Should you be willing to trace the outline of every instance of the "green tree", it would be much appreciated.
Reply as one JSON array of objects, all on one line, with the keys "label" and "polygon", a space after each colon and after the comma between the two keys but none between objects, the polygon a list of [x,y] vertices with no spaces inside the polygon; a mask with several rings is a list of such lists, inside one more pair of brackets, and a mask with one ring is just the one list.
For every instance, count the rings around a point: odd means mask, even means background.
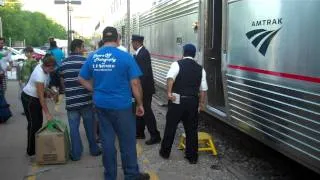
[{"label": "green tree", "polygon": [[5,6],[8,7],[19,10],[21,10],[22,5],[20,0],[5,0],[4,3],[5,1]]},{"label": "green tree", "polygon": [[8,0],[4,7],[0,7],[0,17],[2,18],[3,36],[7,38],[11,38],[12,41],[21,41],[25,40],[27,45],[36,46],[42,46],[48,41],[48,37],[52,36],[56,38],[62,39],[66,39],[67,34],[65,28],[61,25],[48,18],[43,14],[38,12],[22,11],[21,8],[21,4],[17,3],[12,3],[18,1],[10,0],[11,4]]}]

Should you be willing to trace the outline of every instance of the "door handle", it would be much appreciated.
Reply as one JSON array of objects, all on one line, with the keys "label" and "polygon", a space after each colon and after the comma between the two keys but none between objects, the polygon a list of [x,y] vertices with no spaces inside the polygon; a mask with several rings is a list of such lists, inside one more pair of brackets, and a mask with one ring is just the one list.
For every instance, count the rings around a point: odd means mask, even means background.
[{"label": "door handle", "polygon": [[209,60],[217,60],[213,57],[210,57]]}]

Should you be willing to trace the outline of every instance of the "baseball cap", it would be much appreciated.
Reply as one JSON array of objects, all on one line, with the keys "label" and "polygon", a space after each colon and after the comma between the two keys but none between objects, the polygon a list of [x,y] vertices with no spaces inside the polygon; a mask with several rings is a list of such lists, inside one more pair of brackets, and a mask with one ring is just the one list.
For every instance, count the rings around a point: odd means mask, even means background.
[{"label": "baseball cap", "polygon": [[103,40],[104,42],[109,41],[109,42],[112,41],[116,41],[118,37],[118,33],[116,28],[108,26],[109,27],[106,27],[103,31]]}]

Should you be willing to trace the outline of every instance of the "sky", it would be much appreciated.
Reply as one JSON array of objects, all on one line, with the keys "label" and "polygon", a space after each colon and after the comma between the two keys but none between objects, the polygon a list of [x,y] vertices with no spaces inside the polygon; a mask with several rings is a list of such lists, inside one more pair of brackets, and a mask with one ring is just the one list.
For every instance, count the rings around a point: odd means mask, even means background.
[{"label": "sky", "polygon": [[[87,37],[92,35],[95,27],[102,15],[104,6],[107,0],[81,0],[81,5],[72,5],[73,10],[71,13],[72,19],[71,23],[72,25],[72,29],[76,31],[82,35]],[[37,11],[42,13],[67,28],[67,8],[66,4],[54,4],[54,0],[20,0],[23,4],[23,9],[28,10],[33,12]]]}]

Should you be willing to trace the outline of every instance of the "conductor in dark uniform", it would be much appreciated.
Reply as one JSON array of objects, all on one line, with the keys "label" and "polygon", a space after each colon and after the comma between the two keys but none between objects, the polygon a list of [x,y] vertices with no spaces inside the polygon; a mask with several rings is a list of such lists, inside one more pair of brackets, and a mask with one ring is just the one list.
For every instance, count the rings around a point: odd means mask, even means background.
[{"label": "conductor in dark uniform", "polygon": [[151,138],[145,142],[148,145],[157,144],[155,143],[160,143],[161,139],[160,134],[157,128],[156,120],[153,112],[151,108],[152,96],[155,92],[153,73],[151,64],[151,60],[149,52],[143,45],[144,37],[139,35],[132,35],[132,46],[136,53],[134,57],[141,70],[143,74],[140,78],[141,83],[143,91],[143,105],[145,110],[145,114],[141,117],[137,117],[137,130],[136,139],[144,139],[145,137],[144,131],[146,125],[151,137]]},{"label": "conductor in dark uniform", "polygon": [[198,114],[200,110],[204,108],[205,96],[208,88],[206,80],[206,73],[202,67],[194,61],[196,50],[195,46],[191,44],[187,44],[183,46],[183,59],[177,61],[172,64],[167,75],[167,93],[169,102],[168,103],[168,110],[166,116],[166,121],[165,130],[159,153],[165,160],[169,158],[177,127],[178,123],[182,120],[186,136],[186,145],[185,158],[192,164],[196,164],[198,159],[198,136],[197,132],[198,122]]}]

